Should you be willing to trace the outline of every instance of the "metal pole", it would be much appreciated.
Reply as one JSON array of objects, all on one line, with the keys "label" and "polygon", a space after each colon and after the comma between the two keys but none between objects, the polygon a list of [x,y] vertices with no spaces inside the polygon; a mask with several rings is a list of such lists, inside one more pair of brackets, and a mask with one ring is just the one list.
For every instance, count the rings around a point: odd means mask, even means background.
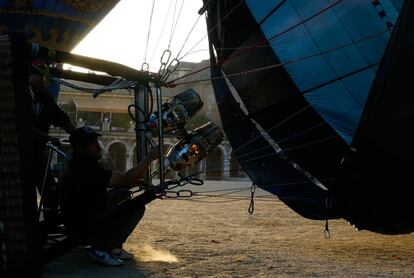
[{"label": "metal pole", "polygon": [[[136,139],[137,145],[136,143],[137,162],[138,164],[146,157],[147,153],[147,144],[145,122],[147,120],[146,118],[149,112],[148,101],[148,87],[141,85],[137,85],[134,90],[135,94],[135,114],[136,124],[135,122]],[[144,182],[148,184],[151,182],[150,178],[149,169],[146,174],[143,178]]]},{"label": "metal pole", "polygon": [[76,66],[78,66],[97,71],[105,72],[113,76],[119,76],[123,77],[128,80],[133,80],[141,84],[147,84],[153,80],[153,79],[150,73],[145,73],[118,63],[111,62],[107,61],[74,54],[62,51],[50,49],[45,47],[34,44],[27,44],[31,47],[32,53],[31,51],[32,58],[42,58],[50,60],[54,62],[61,63],[67,63]]},{"label": "metal pole", "polygon": [[162,189],[164,186],[165,179],[164,172],[164,142],[163,133],[162,112],[162,93],[161,88],[158,83],[156,86],[157,103],[158,121],[158,136],[160,159],[159,158],[160,164],[160,185],[159,185]]},{"label": "metal pole", "polygon": [[49,169],[53,151],[54,150],[50,149],[49,152],[47,161],[43,178],[42,185],[40,192],[40,200],[38,210],[38,215],[40,218],[40,216],[42,209],[44,198],[44,194],[46,183],[47,176]]}]

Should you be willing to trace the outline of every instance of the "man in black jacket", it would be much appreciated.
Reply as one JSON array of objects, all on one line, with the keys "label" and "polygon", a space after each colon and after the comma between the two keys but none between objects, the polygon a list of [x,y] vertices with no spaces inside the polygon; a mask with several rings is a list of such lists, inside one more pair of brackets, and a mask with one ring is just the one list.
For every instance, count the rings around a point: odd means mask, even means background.
[{"label": "man in black jacket", "polygon": [[[70,137],[70,142],[73,149],[73,154],[69,162],[67,175],[65,179],[65,190],[63,206],[63,211],[68,235],[78,242],[85,243],[93,246],[88,253],[88,258],[95,262],[106,265],[115,266],[123,265],[123,260],[133,258],[131,254],[122,249],[122,245],[135,228],[145,212],[145,205],[158,197],[155,192],[150,190],[132,199],[126,190],[126,198],[114,201],[112,196],[137,185],[140,177],[144,176],[150,163],[159,157],[157,149],[152,149],[141,163],[124,173],[106,169],[98,162],[101,158],[101,148],[98,141],[99,134],[89,127],[83,127],[77,129]],[[107,187],[119,189],[114,191],[108,191]]]}]

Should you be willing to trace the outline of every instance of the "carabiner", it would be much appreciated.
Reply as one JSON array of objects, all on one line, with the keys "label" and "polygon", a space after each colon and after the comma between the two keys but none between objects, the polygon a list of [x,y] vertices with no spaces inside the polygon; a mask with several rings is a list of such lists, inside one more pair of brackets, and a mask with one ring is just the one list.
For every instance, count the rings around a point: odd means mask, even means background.
[{"label": "carabiner", "polygon": [[[174,58],[171,62],[169,66],[169,68],[172,67],[171,72],[172,72],[176,71],[179,65],[180,65],[180,61],[176,58]],[[175,61],[175,65],[174,63]]]},{"label": "carabiner", "polygon": [[330,232],[328,224],[328,220],[327,218],[325,224],[324,235],[325,239],[330,239],[331,235],[330,236]]},{"label": "carabiner", "polygon": [[164,191],[163,193],[162,191],[162,196],[166,198],[178,198],[178,193],[174,191]]},{"label": "carabiner", "polygon": [[180,198],[189,198],[193,196],[193,192],[190,190],[179,190],[177,193],[177,197]]},{"label": "carabiner", "polygon": [[[169,65],[168,64],[167,70],[163,76],[161,76],[161,80],[164,81],[165,81],[169,78],[172,73],[176,71],[180,63],[180,61],[176,58],[174,58]],[[175,61],[175,65],[174,63]]]},{"label": "carabiner", "polygon": [[145,62],[144,62],[141,67],[141,71],[146,72],[150,71],[149,70],[149,64]]},{"label": "carabiner", "polygon": [[160,68],[158,72],[158,73],[161,78],[164,74],[166,69],[166,64],[161,64]]},{"label": "carabiner", "polygon": [[200,186],[204,184],[204,181],[198,178],[191,178],[189,181],[189,183],[193,185]]},{"label": "carabiner", "polygon": [[[167,65],[170,59],[171,55],[171,51],[168,49],[164,51],[162,55],[160,61],[162,66],[163,64]],[[167,59],[165,55],[169,55],[167,57]]]}]

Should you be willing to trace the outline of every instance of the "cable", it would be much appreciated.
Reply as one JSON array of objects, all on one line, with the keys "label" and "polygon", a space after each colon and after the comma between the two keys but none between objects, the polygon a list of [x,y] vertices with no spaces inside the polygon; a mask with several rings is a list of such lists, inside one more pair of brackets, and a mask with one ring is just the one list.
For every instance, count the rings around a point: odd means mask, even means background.
[{"label": "cable", "polygon": [[[167,50],[168,49],[170,49],[171,42],[175,32],[177,26],[179,21],[182,10],[185,0],[182,0],[182,1],[179,12],[177,16],[177,19],[175,23],[173,22],[173,26],[172,27],[174,28],[172,28],[169,42]],[[173,21],[175,20],[175,8],[174,11],[174,16]],[[176,0],[176,4],[177,4],[177,0]]]},{"label": "cable", "polygon": [[219,22],[208,31],[207,34],[202,37],[196,44],[191,47],[189,51],[184,55],[178,59],[180,60],[187,56],[188,55],[187,53],[189,52],[190,52],[200,43],[213,31],[218,27],[220,23],[221,23],[231,14],[245,1],[243,0],[241,0],[225,15],[221,18]]},{"label": "cable", "polygon": [[[259,27],[278,10],[282,7],[282,5],[286,3],[287,0],[282,0],[280,3],[276,4],[276,6],[265,16],[263,18],[258,24],[258,28]],[[220,21],[220,22],[215,25],[212,29],[208,31],[207,35],[204,36],[196,45],[197,45],[207,36],[216,28],[218,24],[222,23],[227,16],[231,13],[234,11],[232,10],[231,10],[228,15],[225,15]],[[195,46],[191,48],[190,51],[185,54],[181,59],[185,57],[191,53],[192,49],[194,49]],[[208,0],[206,4],[203,5],[206,6],[209,4],[210,0]],[[235,7],[236,8],[242,3],[238,3]],[[232,48],[235,49],[242,49],[240,48]],[[223,49],[225,48],[220,48]]]},{"label": "cable", "polygon": [[175,19],[176,11],[177,4],[178,0],[175,0],[174,10],[173,15],[172,22],[171,26],[170,37],[168,45],[168,48],[166,49],[169,49],[171,44],[173,33]]},{"label": "cable", "polygon": [[268,19],[277,11],[281,8],[283,4],[285,4],[287,0],[282,0],[280,3],[276,4],[276,6],[265,16],[263,18],[258,24],[259,26],[264,25],[262,24],[268,20],[266,19]]},{"label": "cable", "polygon": [[166,17],[165,18],[162,29],[159,36],[153,51],[150,58],[149,63],[150,64],[153,58],[158,47],[160,41],[165,29],[166,23],[167,23],[170,12],[171,5],[173,1],[169,1],[169,4]]},{"label": "cable", "polygon": [[[311,105],[307,105],[306,107],[300,109],[294,113],[277,123],[265,131],[268,133],[274,130],[288,121],[293,118],[300,114],[306,110],[311,107]],[[262,135],[260,134],[246,142],[245,143],[234,150],[228,155],[230,155],[234,154],[247,146],[255,141],[260,138],[262,138]],[[242,155],[244,156],[251,155],[249,154],[255,153],[259,151],[270,147],[269,145],[258,150],[257,149],[249,153]],[[232,160],[235,159],[234,157]]]},{"label": "cable", "polygon": [[143,109],[139,107],[134,104],[130,104],[128,107],[128,113],[131,118],[134,122],[137,122],[137,119],[133,115],[131,111],[132,106],[133,107],[139,111],[145,119],[144,121],[139,122],[139,124],[142,124],[148,122],[148,115],[146,115]]},{"label": "cable", "polygon": [[[181,48],[176,56],[176,59],[180,60],[179,57],[187,42],[190,36],[194,30],[196,26],[202,15],[201,13],[197,18],[197,19],[193,25],[191,29],[183,43]],[[204,5],[207,6],[210,1],[211,0],[208,0],[206,4]]]},{"label": "cable", "polygon": [[144,53],[144,63],[146,63],[147,56],[147,52],[148,48],[150,35],[152,23],[154,8],[155,4],[155,0],[153,0],[152,5],[152,7],[150,17],[149,25],[148,29],[146,45]]},{"label": "cable", "polygon": [[[318,52],[310,55],[301,57],[287,61],[282,63],[278,63],[266,66],[240,72],[228,74],[226,77],[219,76],[219,77],[210,78],[174,83],[177,80],[190,76],[207,69],[211,68],[211,66],[207,66],[200,69],[164,84],[164,86],[173,86],[173,87],[181,85],[188,84],[203,82],[209,82],[214,80],[218,80],[226,78],[234,77],[257,72],[271,69],[280,67],[299,62],[329,53],[358,43],[367,40],[372,39],[383,34],[389,31],[382,31],[371,35],[367,36],[355,41],[333,48],[327,50],[322,52]],[[212,66],[220,66],[222,63],[217,62]],[[354,74],[360,72],[357,70],[353,72]],[[369,65],[368,68],[373,66],[375,65]],[[330,84],[329,81],[326,85]],[[363,69],[367,69],[364,66]],[[334,79],[335,81],[338,79]],[[348,76],[349,74],[345,75]],[[338,78],[341,79],[341,77]]]},{"label": "cable", "polygon": [[326,141],[334,139],[339,137],[339,135],[334,135],[323,139],[317,140],[304,144],[289,148],[285,149],[284,152],[287,152],[301,148],[316,144]]},{"label": "cable", "polygon": [[[333,136],[332,136],[318,140],[313,141],[309,143],[304,144],[294,147],[284,150],[284,152],[288,152],[296,149],[301,148],[320,143],[326,141],[334,139],[340,137],[337,135]],[[250,162],[254,162],[261,159],[266,158],[267,158],[278,155],[276,152],[272,152],[274,153],[270,153],[244,160],[236,160],[241,164]],[[234,159],[230,160],[224,161],[224,163],[216,166],[215,167],[211,167],[209,168],[210,170],[215,169],[230,165],[231,165],[231,162]]]},{"label": "cable", "polygon": [[[344,0],[339,0],[335,2],[330,4],[313,15],[288,28],[277,34],[271,37],[266,41],[264,41],[262,45],[266,45],[269,42],[294,29],[297,27],[318,16],[332,8],[342,2]],[[227,58],[222,61],[215,63],[214,66],[219,66],[223,64],[228,61],[245,54],[253,50],[257,47],[261,45],[262,44],[257,44],[259,45],[253,46],[251,48],[234,55]],[[207,69],[213,66],[213,64],[209,66],[204,68],[199,71],[196,71],[192,73],[183,76],[169,82],[171,84],[175,83],[177,81],[192,75],[202,70]],[[207,35],[209,35],[212,30],[218,25],[216,24],[209,32]],[[238,7],[238,5],[240,5],[242,1],[241,0],[234,8]],[[220,23],[224,20],[227,15],[219,22]],[[191,51],[194,49],[192,48],[189,50]]]},{"label": "cable", "polygon": [[[266,129],[266,133],[268,133],[272,131],[285,123],[291,119],[295,117],[300,114],[312,106],[310,105],[308,105],[300,109],[288,117],[277,123],[267,130]],[[234,153],[239,151],[247,145],[262,137],[262,135],[258,135],[251,140],[239,147],[235,150],[232,152]]]},{"label": "cable", "polygon": [[[239,161],[239,163],[243,163],[250,162],[257,160],[258,158],[253,158],[245,160],[240,160],[240,158],[250,156],[250,155],[271,147],[270,145],[260,148],[242,155],[237,158],[232,158],[228,160],[224,160],[224,163],[218,163],[215,165],[209,167],[210,173],[211,170],[227,166],[233,161]],[[273,131],[275,129],[285,123],[289,120],[298,115],[310,107],[310,104],[281,121],[277,123],[266,131],[267,132]],[[282,139],[277,143],[291,139],[303,134],[320,126],[326,123],[323,122],[309,128],[301,131],[287,138]],[[328,140],[338,137],[337,136],[333,136],[328,138],[325,138],[308,143],[287,149],[284,151],[291,151],[291,150],[319,143]],[[248,141],[238,148],[236,149],[223,158],[229,158],[229,155],[234,155],[234,154],[261,137],[261,135],[259,135],[254,138]],[[271,153],[264,156],[259,156],[259,158],[264,158],[271,156],[276,155],[276,153]],[[202,173],[200,170],[198,173]],[[225,170],[220,172],[226,172]]]},{"label": "cable", "polygon": [[[172,60],[171,61],[167,67],[166,65],[166,71],[164,72],[163,73],[160,79],[162,83],[165,83],[168,79],[171,74],[176,71],[180,63],[180,61],[179,57],[187,42],[189,38],[196,26],[202,14],[200,14],[195,22],[191,28],[178,53],[174,59]],[[173,63],[175,63],[174,65],[173,67]]]}]

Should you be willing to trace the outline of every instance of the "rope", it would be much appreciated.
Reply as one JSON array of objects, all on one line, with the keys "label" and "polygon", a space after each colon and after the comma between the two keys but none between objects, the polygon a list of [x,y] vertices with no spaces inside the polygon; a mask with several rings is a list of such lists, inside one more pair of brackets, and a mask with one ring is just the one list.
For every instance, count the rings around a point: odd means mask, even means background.
[{"label": "rope", "polygon": [[[249,212],[253,212],[254,208],[254,199],[252,204],[252,197],[256,200],[267,202],[273,202],[278,197],[273,194],[268,193],[263,195],[255,196],[257,186],[253,184],[251,187],[232,188],[230,189],[215,190],[196,192],[189,190],[167,191],[162,195],[169,200],[174,199],[186,200],[195,202],[210,203],[228,203],[238,201],[246,201],[250,199],[250,203]],[[313,183],[308,180],[306,181],[291,182],[287,183],[271,184],[260,186],[260,188],[266,190],[270,188],[303,184],[308,184]],[[251,191],[250,197],[248,196],[235,195],[229,196],[236,193],[244,192],[249,190]],[[313,198],[282,198],[282,200],[310,200]],[[226,201],[206,201],[206,199],[212,199],[210,198],[223,199]],[[333,177],[321,180],[324,181],[332,181]],[[210,194],[213,193],[217,193],[219,192],[226,192],[219,194]],[[191,199],[187,198],[194,197]]]},{"label": "rope", "polygon": [[300,145],[290,148],[284,150],[284,152],[287,152],[301,148],[316,144],[326,141],[334,139],[339,137],[339,135],[335,135],[323,139],[312,141],[312,142]]},{"label": "rope", "polygon": [[[284,150],[286,152],[295,149],[301,148],[320,143],[326,141],[331,140],[338,137],[336,134],[335,136],[331,136],[323,139],[313,141],[309,143],[305,144],[292,148],[291,148]],[[260,160],[264,158],[267,158],[278,155],[277,153],[270,153],[268,154],[267,154],[255,157],[250,159],[243,160],[239,160],[237,161],[241,164],[250,162],[254,162]],[[230,165],[231,161],[232,160],[227,160],[229,161],[226,161],[222,164],[216,167],[209,168],[211,169],[209,170],[216,169],[219,167],[222,167]]]},{"label": "rope", "polygon": [[[179,57],[183,49],[200,18],[202,14],[200,14],[195,23],[192,27],[180,50],[175,59],[172,60],[170,65],[167,67],[165,64],[164,69],[161,64],[161,67],[158,73],[161,73],[161,79],[162,83],[166,83],[164,82],[169,78],[170,74],[176,70],[181,60],[188,55],[198,51],[192,51],[200,42],[204,40],[205,36],[206,37],[237,8],[243,1],[244,0],[241,0],[238,4],[229,11],[211,30],[209,30],[207,34],[192,47],[191,48],[186,54],[181,57]],[[178,62],[177,63],[173,70],[169,70],[165,71],[165,69],[169,68],[174,61]],[[170,47],[171,41],[173,33],[173,30],[170,37],[170,41],[168,45],[168,50]],[[203,6],[207,6],[210,0],[208,0],[206,4]],[[175,16],[175,9],[174,11],[174,18]],[[176,25],[174,28],[175,33],[175,29]],[[181,10],[180,8],[180,12],[181,14]],[[178,24],[178,19],[177,22]]]},{"label": "rope", "polygon": [[[183,6],[183,5],[185,1],[186,0],[183,0],[181,4],[179,12],[175,23],[174,25],[175,15],[176,5],[174,11],[173,24],[172,28],[169,42],[168,47],[168,49],[170,49],[170,45],[171,45],[172,38],[174,34],[179,21]],[[176,4],[177,4],[177,0],[176,0]]]},{"label": "rope", "polygon": [[[183,199],[172,197],[174,198],[168,198],[165,200],[171,200],[188,201],[202,203],[210,203],[215,204],[230,203],[240,201],[247,201],[251,200],[251,197],[247,196],[225,196],[227,197],[218,196],[214,195],[202,196],[193,195],[191,199],[186,197],[181,198]],[[259,196],[255,196],[255,201],[264,202],[273,202],[276,200],[281,200],[276,196],[272,194],[268,194],[270,195]],[[314,200],[311,198],[282,198],[282,201],[295,200],[293,201],[303,200],[301,201]],[[214,198],[219,199],[223,199],[226,201],[208,201],[206,200],[211,199]]]},{"label": "rope", "polygon": [[170,45],[172,40],[174,25],[176,12],[177,4],[178,0],[175,1],[173,16],[172,21],[170,35],[170,37],[168,45],[168,50],[170,47]]},{"label": "rope", "polygon": [[[204,191],[200,191],[194,192],[194,195],[199,196],[211,196],[205,193],[229,192],[233,193],[237,193],[250,190],[251,186],[247,187],[243,187],[227,189],[212,190]],[[288,186],[290,186],[313,183],[312,182],[308,180],[303,180],[305,181],[289,182],[272,184],[260,185],[259,187],[264,190],[272,188],[282,188]],[[321,180],[325,182],[335,180],[332,178],[326,178]],[[225,194],[221,195],[210,195],[216,197],[228,195],[229,194]],[[269,194],[268,196],[274,196],[273,194]],[[262,197],[263,195],[259,196],[257,197]]]},{"label": "rope", "polygon": [[164,32],[167,21],[170,13],[170,9],[171,7],[172,1],[169,1],[169,4],[167,14],[164,21],[163,26],[157,41],[154,49],[152,53],[150,58],[149,62],[150,64],[152,60],[158,47],[159,43]]},{"label": "rope", "polygon": [[379,63],[375,63],[373,64],[369,64],[368,66],[364,67],[361,68],[344,75],[341,76],[326,82],[306,90],[302,92],[303,95],[311,92],[315,90],[323,87],[345,78],[353,75],[364,71],[379,65]]},{"label": "rope", "polygon": [[[195,180],[194,175],[186,177],[183,177],[179,180],[172,180],[165,183],[165,188],[159,188],[162,192],[161,196],[169,199],[186,198],[192,197],[194,196],[199,198],[197,199],[212,198],[237,199],[244,199],[247,197],[241,196],[228,196],[230,195],[250,190],[251,194],[251,204],[255,194],[257,186],[253,185],[250,187],[233,188],[229,189],[215,190],[196,192],[191,191],[193,190],[186,190],[170,191],[172,189],[183,186],[190,183],[195,184],[190,181]],[[259,187],[263,189],[281,187],[302,184],[307,184],[312,182],[309,181],[301,181],[297,182],[275,184],[272,184],[261,186]],[[274,198],[275,195],[271,194],[263,195],[255,197],[257,198]],[[252,204],[248,211],[254,211],[254,200],[252,209]],[[226,192],[221,194],[205,194],[208,193],[217,193],[219,192]],[[204,183],[198,183],[199,179],[195,179],[198,181],[195,185],[201,185]],[[174,185],[173,188],[169,186]]]},{"label": "rope", "polygon": [[[197,19],[193,25],[187,36],[182,45],[181,48],[176,56],[176,59],[181,60],[179,59],[178,59],[188,40],[190,36],[194,30],[196,26],[202,15],[199,15]],[[209,2],[211,0],[207,1]]]},{"label": "rope", "polygon": [[[302,108],[293,114],[281,121],[277,123],[266,131],[266,133],[268,133],[274,130],[290,120],[300,114],[312,106],[310,105],[305,106],[307,107]],[[249,144],[262,137],[262,135],[258,135],[251,140],[234,150],[233,153],[240,151],[243,148]]]},{"label": "rope", "polygon": [[[242,0],[235,5],[227,14],[223,16],[219,22],[208,31],[206,35],[205,35],[194,45],[190,49],[186,54],[179,58],[179,60],[180,60],[187,56],[189,52],[190,52],[199,44],[213,31],[218,27],[220,23],[221,23],[231,14],[245,1],[243,0]],[[174,80],[173,81],[174,83]]]},{"label": "rope", "polygon": [[199,200],[194,198],[192,199],[166,199],[169,200],[175,200],[186,201],[202,203],[215,204],[219,204],[230,203],[243,201],[246,199],[232,199],[225,201],[211,201]]},{"label": "rope", "polygon": [[[259,46],[263,45],[267,45],[268,43],[269,42],[277,38],[290,31],[312,19],[324,13],[335,6],[342,2],[344,0],[339,0],[337,1],[318,11],[318,12],[311,16],[307,18],[277,34],[269,38],[267,41],[257,45],[251,47],[239,53],[229,57],[212,65],[210,65],[204,68],[194,72],[188,74],[171,81],[167,84],[173,84],[177,81],[187,77],[195,74],[201,71],[212,67],[213,66],[219,66],[235,58],[245,54],[255,49]],[[212,29],[207,35],[209,35],[212,30],[218,25],[216,24]],[[219,23],[223,21],[226,18],[223,18]],[[235,6],[235,7],[239,7],[238,6],[240,3]],[[189,50],[191,51],[193,48]]]},{"label": "rope", "polygon": [[[268,133],[274,130],[278,127],[279,127],[291,119],[295,117],[306,110],[312,106],[309,105],[303,108],[302,108],[286,118],[279,122],[274,125],[267,130],[264,130]],[[262,135],[260,134],[245,143],[231,152],[231,153],[224,157],[224,158],[228,158],[231,156],[230,155],[234,154],[258,139],[262,137]],[[267,148],[272,147],[268,145],[267,146],[257,149],[249,153],[242,155],[242,157],[250,155],[250,154],[258,152]],[[235,158],[228,160],[230,161],[235,159],[237,158]]]},{"label": "rope", "polygon": [[181,48],[176,56],[169,64],[165,66],[166,70],[162,72],[161,78],[160,79],[162,83],[165,83],[166,80],[168,80],[169,76],[174,72],[176,71],[180,63],[179,55],[180,55],[186,44],[190,36],[194,30],[198,22],[201,17],[201,14],[200,14],[195,22],[192,27],[185,40],[181,47]]},{"label": "rope", "polygon": [[149,43],[151,29],[153,16],[154,8],[155,4],[155,0],[152,1],[152,6],[150,16],[149,26],[148,29],[146,45],[144,55],[144,63],[146,63],[148,47]]},{"label": "rope", "polygon": [[[374,38],[388,32],[389,31],[382,31],[372,35],[366,36],[358,40],[333,48],[320,52],[290,60],[282,63],[278,63],[266,66],[240,72],[228,74],[226,77],[222,77],[222,76],[210,78],[182,82],[174,83],[176,80],[184,78],[207,69],[212,66],[208,66],[203,68],[192,73],[176,79],[164,84],[166,86],[175,86],[203,82],[208,82],[216,80],[220,80],[226,78],[241,76],[247,74],[255,73],[256,72],[268,70],[285,66],[291,64],[299,62],[319,56],[327,54],[340,49],[345,48],[354,44]],[[370,65],[361,69],[364,70],[367,68],[373,67],[375,65]],[[339,80],[344,77],[339,77],[338,79],[333,79],[335,81]],[[220,66],[220,62],[213,65],[216,66]],[[352,73],[357,73],[361,70],[357,70]],[[328,82],[326,85],[331,83]]]},{"label": "rope", "polygon": [[277,141],[276,143],[279,144],[290,140],[306,133],[310,131],[319,127],[327,124],[326,122],[322,122],[312,127],[306,129],[293,135]]},{"label": "rope", "polygon": [[[208,201],[200,198],[196,198],[194,197],[191,199],[177,199],[179,198],[171,199],[165,199],[168,200],[185,201],[198,203],[215,204],[221,204],[237,202],[244,201],[249,201],[249,198],[225,198],[224,197],[225,201]],[[267,203],[275,202],[275,200],[259,198],[260,197],[256,197],[256,201],[258,201],[264,203],[269,202]],[[293,199],[292,197],[291,200],[300,200],[299,198]],[[285,198],[282,200],[290,200]],[[302,198],[302,199],[307,200],[309,199]]]},{"label": "rope", "polygon": [[[241,189],[227,190],[227,192],[225,193],[216,195],[212,194],[204,194],[207,192],[194,192],[194,195],[197,196],[215,197],[221,197],[229,195],[236,193],[244,192],[245,191],[250,190],[250,188],[243,188]],[[220,191],[216,191],[214,192],[219,192]],[[211,191],[213,192],[215,191]]]},{"label": "rope", "polygon": [[268,14],[264,17],[263,18],[258,24],[260,26],[272,16],[275,12],[280,9],[282,5],[286,3],[287,0],[283,0],[275,6]]},{"label": "rope", "polygon": [[[270,144],[252,151],[244,154],[236,158],[235,157],[231,158],[229,158],[242,148],[256,140],[256,139],[261,136],[259,135],[235,150],[231,152],[227,155],[223,157],[224,161],[224,163],[223,164],[221,159],[218,163],[212,165],[211,167],[209,164],[209,169],[215,169],[219,167],[223,167],[228,165],[232,163],[234,161],[240,161],[241,158],[250,156],[251,155],[257,153],[266,149],[271,148]],[[298,135],[302,135],[307,132],[324,124],[326,123],[321,123],[312,127],[297,133],[292,136],[289,137],[278,141],[275,143],[279,144],[280,142],[289,140],[298,136]],[[297,148],[309,145],[314,144],[317,142],[321,142],[326,140],[330,140],[332,138],[325,138],[316,141],[287,149],[284,151],[288,151]],[[228,170],[226,171],[210,171],[211,173],[216,172],[230,172],[235,170]],[[272,131],[273,127],[266,131],[267,132]],[[206,173],[208,172],[203,172]]]},{"label": "rope", "polygon": [[238,188],[224,189],[215,190],[212,190],[197,192],[194,193],[198,195],[201,194],[208,193],[225,192],[232,192],[236,193],[248,190],[251,188],[249,187],[242,187]]}]

